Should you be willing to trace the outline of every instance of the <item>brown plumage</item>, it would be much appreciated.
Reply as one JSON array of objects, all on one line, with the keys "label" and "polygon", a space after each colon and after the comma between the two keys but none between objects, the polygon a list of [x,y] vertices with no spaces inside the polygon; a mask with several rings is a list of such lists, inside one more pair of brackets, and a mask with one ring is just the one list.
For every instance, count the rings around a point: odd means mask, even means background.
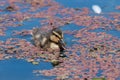
[{"label": "brown plumage", "polygon": [[39,29],[41,28],[34,28],[32,32],[33,40],[34,40],[34,44],[38,47],[43,48],[45,50],[49,49],[50,50],[58,50],[63,51],[65,48],[65,44],[63,38],[63,33],[60,29],[56,28],[53,29],[47,32],[43,32],[43,31]]}]

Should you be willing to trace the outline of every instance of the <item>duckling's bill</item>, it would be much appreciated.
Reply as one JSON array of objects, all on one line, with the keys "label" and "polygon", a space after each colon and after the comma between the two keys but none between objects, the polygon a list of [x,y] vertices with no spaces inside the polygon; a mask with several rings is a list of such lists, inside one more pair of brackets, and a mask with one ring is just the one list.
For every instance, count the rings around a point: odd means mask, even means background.
[{"label": "duckling's bill", "polygon": [[63,39],[60,39],[60,44],[61,44],[63,49],[65,49],[65,43]]}]

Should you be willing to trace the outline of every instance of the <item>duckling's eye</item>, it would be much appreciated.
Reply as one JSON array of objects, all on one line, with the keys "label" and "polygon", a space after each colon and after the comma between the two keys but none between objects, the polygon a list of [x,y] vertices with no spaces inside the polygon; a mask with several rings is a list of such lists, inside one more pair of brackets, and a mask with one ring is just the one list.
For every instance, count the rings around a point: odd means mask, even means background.
[{"label": "duckling's eye", "polygon": [[54,34],[57,38],[61,39],[59,36]]},{"label": "duckling's eye", "polygon": [[60,36],[57,32],[53,31],[53,34],[60,39],[62,38],[61,35]]}]

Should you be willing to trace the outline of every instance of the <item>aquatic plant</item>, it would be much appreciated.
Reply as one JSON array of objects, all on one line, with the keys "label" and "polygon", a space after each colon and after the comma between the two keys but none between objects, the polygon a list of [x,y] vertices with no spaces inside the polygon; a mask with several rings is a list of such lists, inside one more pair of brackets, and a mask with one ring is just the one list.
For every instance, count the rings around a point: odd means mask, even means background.
[{"label": "aquatic plant", "polygon": [[[61,58],[59,60],[61,63],[57,66],[50,70],[37,70],[33,71],[41,75],[48,76],[56,76],[56,80],[65,79],[73,80],[78,79],[87,79],[89,80],[93,78],[99,77],[103,77],[110,80],[115,80],[120,77],[120,70],[119,72],[120,66],[120,41],[119,37],[116,37],[111,34],[107,33],[107,31],[113,31],[111,30],[119,31],[120,29],[120,14],[118,13],[112,12],[107,15],[107,17],[103,14],[98,16],[94,15],[91,15],[91,14],[88,8],[78,8],[80,9],[72,8],[66,8],[63,6],[52,0],[1,0],[0,3],[0,12],[2,13],[0,17],[0,36],[6,38],[3,42],[1,37],[0,40],[0,60],[3,60],[15,57],[15,58],[20,59],[24,59],[34,64],[38,64],[41,60],[45,60],[46,61],[51,62],[51,60],[54,60],[55,56],[51,53],[43,50],[34,46],[34,45],[31,41],[27,39],[31,34],[31,30],[30,26],[25,26],[24,22],[28,20],[29,24],[32,19],[40,19],[39,21],[41,29],[44,30],[52,29],[52,28],[50,24],[52,22],[55,27],[59,27],[64,29],[67,25],[75,24],[74,28],[77,27],[82,29],[76,30],[64,30],[64,33],[74,37],[71,43],[73,43],[72,46],[67,46],[65,53],[67,57]],[[25,29],[20,31],[15,29],[20,27],[21,27],[22,29],[26,27],[30,29]],[[11,30],[9,35],[5,32],[10,30],[11,27],[13,29]],[[119,10],[119,6],[115,8]],[[96,32],[97,28],[100,32]],[[35,27],[39,24],[35,24],[37,25],[31,27]],[[6,15],[6,13],[8,9],[8,13]],[[6,7],[5,5],[10,5]],[[69,37],[64,37],[67,38]]]}]

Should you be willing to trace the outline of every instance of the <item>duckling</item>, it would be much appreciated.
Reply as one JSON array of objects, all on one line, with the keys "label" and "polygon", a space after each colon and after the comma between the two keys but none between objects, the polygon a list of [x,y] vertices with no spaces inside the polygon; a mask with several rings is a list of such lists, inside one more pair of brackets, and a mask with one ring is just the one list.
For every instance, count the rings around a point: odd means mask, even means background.
[{"label": "duckling", "polygon": [[65,48],[65,44],[63,38],[63,33],[59,28],[55,28],[47,32],[43,32],[43,31],[39,29],[41,28],[34,28],[32,34],[34,42],[36,46],[45,49],[43,50],[47,50],[49,47],[49,50],[58,50],[63,51]]}]

